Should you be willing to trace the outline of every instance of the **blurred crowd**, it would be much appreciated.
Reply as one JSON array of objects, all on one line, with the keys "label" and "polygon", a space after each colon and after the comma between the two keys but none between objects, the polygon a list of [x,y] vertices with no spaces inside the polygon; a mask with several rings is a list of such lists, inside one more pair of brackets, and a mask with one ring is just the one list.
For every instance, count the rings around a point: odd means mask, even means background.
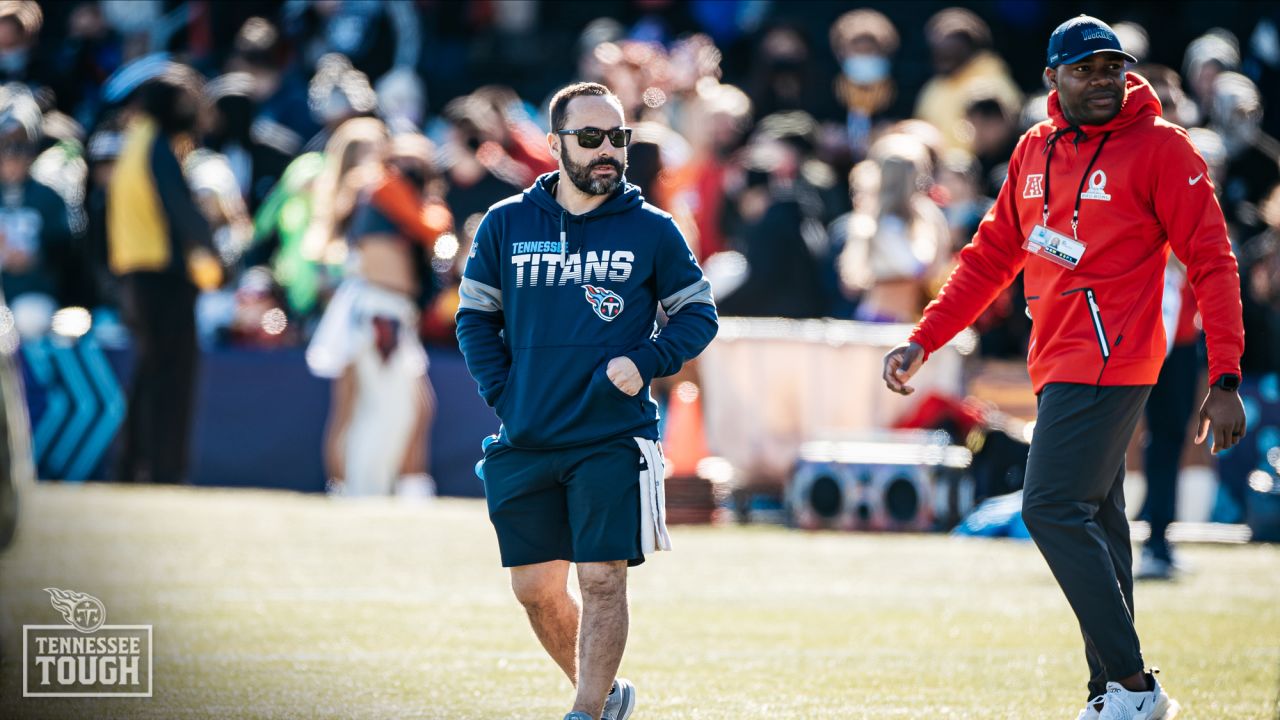
[{"label": "blurred crowd", "polygon": [[[189,86],[198,99],[192,123],[168,138],[210,236],[178,240],[197,293],[195,330],[202,344],[260,347],[305,346],[352,263],[348,236],[355,215],[400,156],[399,168],[435,215],[420,258],[428,280],[417,284],[421,336],[428,344],[452,344],[457,281],[484,210],[557,166],[546,144],[546,98],[570,80],[602,81],[621,98],[634,133],[627,176],[651,202],[673,214],[712,280],[723,315],[913,322],[939,287],[1003,184],[1007,159],[1021,132],[1046,116],[1047,88],[1038,79],[1048,30],[1066,17],[1040,17],[1041,35],[998,38],[988,21],[1011,27],[1008,4],[946,9],[902,20],[904,11],[838,8],[819,27],[790,19],[783,4],[763,2],[464,3],[294,0],[278,3],[103,1],[46,4],[0,1],[0,283],[22,333],[47,332],[61,307],[88,308],[102,342],[128,338],[119,319],[128,294],[112,261],[116,214],[131,212],[110,197],[146,87],[178,66],[193,70]],[[1259,90],[1280,78],[1280,31],[1276,14],[1258,10],[1245,27],[1211,29],[1175,50],[1138,23],[1108,17],[1162,100],[1165,117],[1187,128],[1211,169],[1241,266],[1247,337],[1244,373],[1280,369],[1280,144],[1275,137],[1280,109]],[[1023,357],[1029,329],[1017,283],[979,320],[983,354]],[[928,50],[904,63],[905,48]]]}]

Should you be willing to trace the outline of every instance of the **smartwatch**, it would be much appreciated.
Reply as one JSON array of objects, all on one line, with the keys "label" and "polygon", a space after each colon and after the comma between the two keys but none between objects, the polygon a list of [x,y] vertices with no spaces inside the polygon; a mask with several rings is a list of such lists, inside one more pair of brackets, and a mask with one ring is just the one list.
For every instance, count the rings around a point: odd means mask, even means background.
[{"label": "smartwatch", "polygon": [[1215,388],[1229,392],[1236,392],[1240,384],[1240,377],[1234,374],[1226,373],[1221,375],[1213,385]]}]

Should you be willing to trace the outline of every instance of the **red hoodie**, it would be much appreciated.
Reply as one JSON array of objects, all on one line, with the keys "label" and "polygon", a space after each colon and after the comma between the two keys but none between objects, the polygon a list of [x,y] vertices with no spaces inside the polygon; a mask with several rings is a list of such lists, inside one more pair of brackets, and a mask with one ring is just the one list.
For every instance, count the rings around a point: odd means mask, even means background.
[{"label": "red hoodie", "polygon": [[[1205,163],[1182,128],[1160,118],[1160,103],[1147,81],[1130,72],[1121,111],[1106,124],[1071,130],[1063,115],[1056,90],[1048,98],[1050,119],[1031,128],[1020,140],[1011,157],[1007,179],[994,206],[983,219],[971,243],[959,253],[958,265],[937,298],[929,305],[910,339],[932,353],[972,323],[1023,267],[1028,311],[1034,320],[1027,365],[1037,394],[1049,382],[1107,385],[1153,385],[1165,356],[1166,341],[1161,316],[1164,271],[1170,247],[1187,268],[1207,336],[1210,382],[1227,373],[1239,374],[1244,337],[1238,268]],[[1045,186],[1050,188],[1048,227],[1071,238],[1073,209],[1079,196],[1078,239],[1087,246],[1077,266],[1071,270],[1023,248],[1035,225],[1042,223]],[[1044,176],[1051,148],[1050,178]]]}]

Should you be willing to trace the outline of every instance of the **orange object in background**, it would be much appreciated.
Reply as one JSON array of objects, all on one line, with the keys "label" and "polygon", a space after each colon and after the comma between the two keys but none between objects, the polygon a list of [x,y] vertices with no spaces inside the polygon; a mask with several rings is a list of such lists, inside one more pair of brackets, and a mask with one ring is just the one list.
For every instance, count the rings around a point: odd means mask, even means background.
[{"label": "orange object in background", "polygon": [[691,382],[682,382],[672,390],[667,411],[667,422],[664,434],[663,447],[669,476],[696,476],[698,463],[710,454],[705,436],[699,387]]},{"label": "orange object in background", "polygon": [[726,519],[726,514],[721,510],[730,495],[727,481],[717,480],[714,473],[699,473],[700,465],[707,461],[710,454],[705,435],[699,388],[694,382],[680,382],[671,392],[664,435],[663,447],[666,466],[665,497],[668,523],[672,525],[693,524],[711,524]]}]

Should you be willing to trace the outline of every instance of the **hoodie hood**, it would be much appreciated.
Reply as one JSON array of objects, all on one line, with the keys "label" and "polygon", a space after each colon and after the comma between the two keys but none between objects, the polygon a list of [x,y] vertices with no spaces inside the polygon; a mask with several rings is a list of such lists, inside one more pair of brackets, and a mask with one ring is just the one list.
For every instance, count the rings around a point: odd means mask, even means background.
[{"label": "hoodie hood", "polygon": [[641,207],[644,201],[640,188],[627,182],[624,174],[618,189],[598,207],[582,215],[571,215],[555,198],[553,191],[555,183],[559,182],[559,170],[540,175],[531,186],[524,191],[524,195],[530,199],[536,207],[558,217],[560,253],[563,262],[568,253],[575,252],[583,247],[580,239],[575,249],[570,245],[567,225],[570,219],[584,224],[590,220],[605,216],[619,214]]},{"label": "hoodie hood", "polygon": [[[1088,135],[1114,131],[1145,117],[1160,116],[1162,109],[1158,98],[1150,84],[1138,74],[1129,71],[1126,81],[1125,93],[1120,110],[1115,117],[1103,124],[1078,126]],[[1055,88],[1048,96],[1048,115],[1057,130],[1073,127],[1063,113],[1058,92]]]}]

